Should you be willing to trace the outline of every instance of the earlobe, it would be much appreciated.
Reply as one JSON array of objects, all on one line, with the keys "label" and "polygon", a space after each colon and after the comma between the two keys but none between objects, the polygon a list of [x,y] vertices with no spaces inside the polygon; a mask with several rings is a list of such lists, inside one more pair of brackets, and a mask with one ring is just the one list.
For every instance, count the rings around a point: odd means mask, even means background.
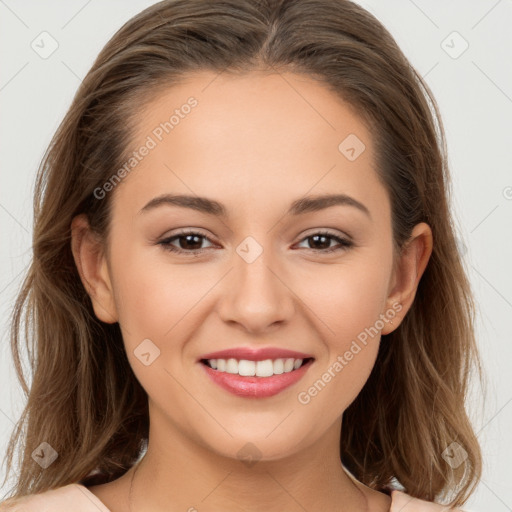
[{"label": "earlobe", "polygon": [[106,323],[114,323],[118,321],[117,311],[115,305],[113,290],[103,245],[96,235],[92,232],[86,215],[82,214],[73,218],[71,225],[71,247],[75,263],[83,285],[91,299],[94,311],[98,319]]},{"label": "earlobe", "polygon": [[395,317],[392,324],[386,324],[381,334],[388,334],[396,329],[406,315],[413,303],[420,280],[426,268],[432,252],[433,246],[433,238],[431,229],[429,225],[425,223],[419,223],[414,228],[408,241],[404,247],[397,263],[392,282],[391,290],[388,297],[386,304],[387,309],[396,309],[392,305],[401,304],[401,308],[399,312]]}]

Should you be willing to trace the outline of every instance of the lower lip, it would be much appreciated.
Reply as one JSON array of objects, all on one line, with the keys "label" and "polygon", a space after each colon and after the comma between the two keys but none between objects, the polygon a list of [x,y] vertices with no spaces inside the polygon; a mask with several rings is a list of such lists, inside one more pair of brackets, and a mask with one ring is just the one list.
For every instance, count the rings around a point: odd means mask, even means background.
[{"label": "lower lip", "polygon": [[204,369],[213,382],[235,395],[250,398],[263,398],[273,396],[296,383],[303,377],[314,360],[310,360],[298,369],[290,372],[268,377],[248,377],[218,371],[201,362],[199,363]]}]

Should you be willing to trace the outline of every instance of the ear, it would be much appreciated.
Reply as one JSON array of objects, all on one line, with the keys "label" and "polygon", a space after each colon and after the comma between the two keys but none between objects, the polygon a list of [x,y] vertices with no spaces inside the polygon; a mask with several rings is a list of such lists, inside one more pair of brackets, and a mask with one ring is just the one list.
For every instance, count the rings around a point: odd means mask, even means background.
[{"label": "ear", "polygon": [[[393,310],[398,311],[396,315],[392,320],[393,324],[387,321],[380,334],[388,334],[398,327],[412,305],[414,300],[419,282],[430,258],[433,246],[433,238],[431,229],[429,225],[425,223],[419,223],[414,228],[409,239],[404,246],[396,264],[390,284],[388,297],[386,301],[386,311]],[[401,309],[396,308],[398,304],[401,304]]]},{"label": "ear", "polygon": [[103,244],[98,237],[91,229],[86,214],[81,214],[73,218],[71,225],[71,244],[73,256],[82,282],[91,299],[94,311],[98,319],[106,323],[115,323],[118,319],[113,290]]}]

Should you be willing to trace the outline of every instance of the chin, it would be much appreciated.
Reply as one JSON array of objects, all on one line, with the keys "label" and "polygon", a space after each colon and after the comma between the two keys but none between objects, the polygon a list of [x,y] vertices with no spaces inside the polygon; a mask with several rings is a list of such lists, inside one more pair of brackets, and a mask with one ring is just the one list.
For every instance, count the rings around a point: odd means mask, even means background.
[{"label": "chin", "polygon": [[291,436],[286,432],[268,434],[272,431],[265,428],[264,432],[250,432],[246,431],[242,434],[238,435],[230,430],[233,437],[228,440],[223,436],[219,443],[213,443],[211,438],[208,439],[207,445],[210,450],[224,457],[232,459],[237,459],[251,467],[256,462],[273,461],[283,459],[292,455],[298,451],[298,447],[304,444],[303,438],[299,435]]}]

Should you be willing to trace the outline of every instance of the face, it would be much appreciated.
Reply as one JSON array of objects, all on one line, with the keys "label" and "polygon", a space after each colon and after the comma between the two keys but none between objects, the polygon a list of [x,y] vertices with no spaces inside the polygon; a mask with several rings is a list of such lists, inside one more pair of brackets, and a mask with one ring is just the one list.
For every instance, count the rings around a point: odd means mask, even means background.
[{"label": "face", "polygon": [[[140,118],[132,149],[138,150],[137,162],[112,192],[113,207],[108,255],[99,260],[94,303],[96,315],[105,322],[119,321],[129,361],[149,398],[152,429],[164,436],[178,434],[212,451],[234,458],[248,441],[256,446],[262,459],[282,458],[319,441],[330,431],[339,431],[342,414],[364,385],[375,362],[381,335],[395,329],[404,313],[393,292],[394,284],[390,199],[376,174],[374,148],[370,133],[354,110],[317,82],[301,75],[252,73],[239,78],[203,72],[192,76],[152,100]],[[231,349],[263,349],[278,348],[274,356],[264,355],[255,359],[278,359],[287,350],[310,356],[303,368],[271,377],[235,377],[233,373],[207,368],[202,359],[213,352]],[[342,201],[307,202],[325,195],[339,195]],[[253,371],[259,363],[235,365],[240,373]],[[229,390],[211,376],[214,372],[225,376]],[[162,196],[192,196],[178,204]],[[279,373],[279,361],[270,366]]]}]

